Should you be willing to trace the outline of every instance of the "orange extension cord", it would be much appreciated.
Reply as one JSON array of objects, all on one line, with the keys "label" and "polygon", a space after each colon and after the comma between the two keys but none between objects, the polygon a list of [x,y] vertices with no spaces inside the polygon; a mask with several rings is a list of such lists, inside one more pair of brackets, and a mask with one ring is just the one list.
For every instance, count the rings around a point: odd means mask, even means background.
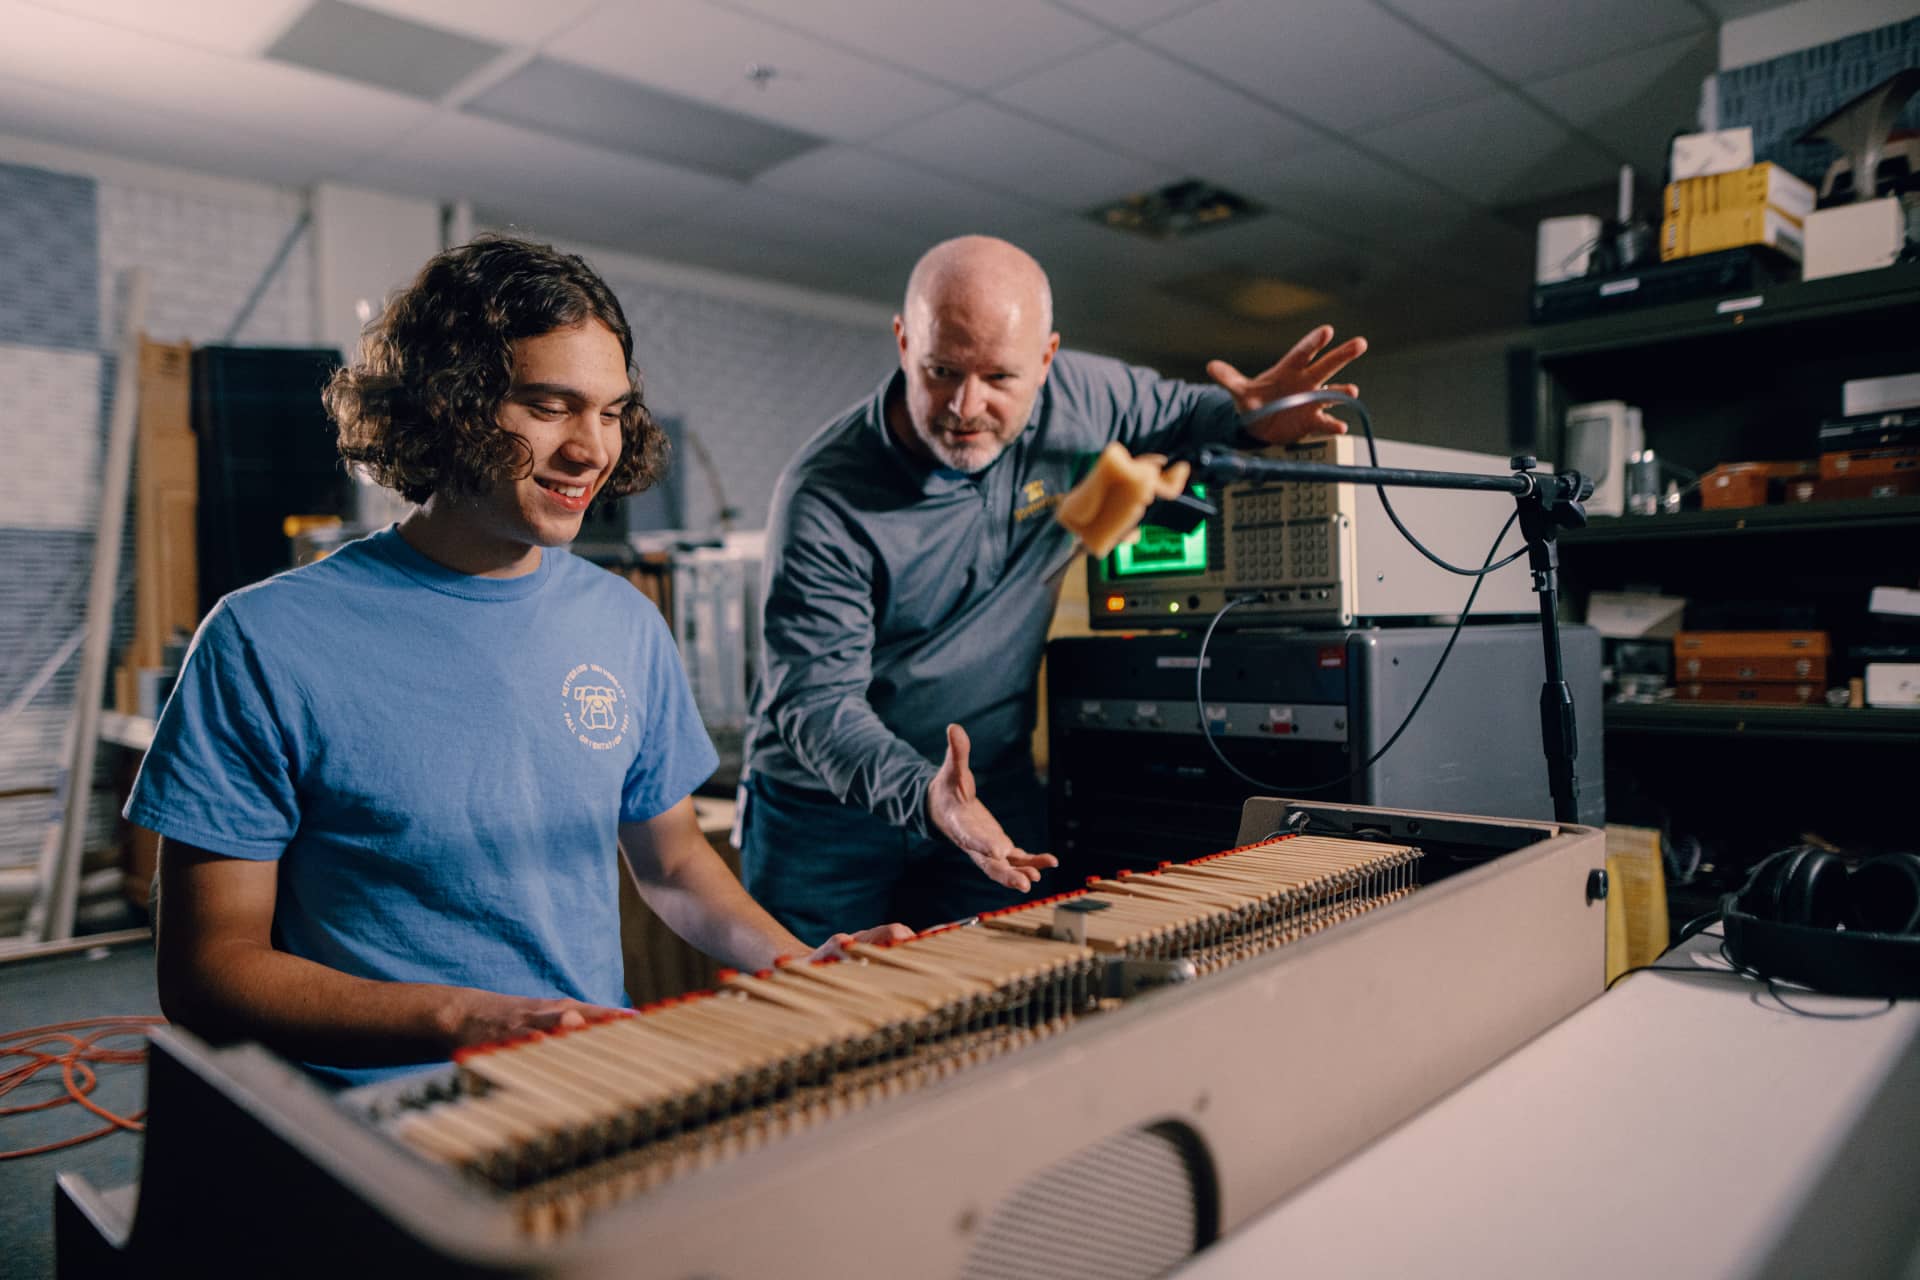
[{"label": "orange extension cord", "polygon": [[[26,1061],[0,1070],[0,1098],[27,1084],[43,1071],[58,1066],[67,1094],[31,1104],[0,1107],[0,1118],[75,1103],[110,1123],[100,1128],[41,1146],[0,1152],[0,1160],[31,1156],[74,1146],[122,1129],[135,1132],[144,1131],[144,1110],[123,1117],[104,1108],[89,1098],[97,1083],[96,1065],[144,1063],[146,1057],[145,1028],[166,1022],[157,1016],[115,1016],[58,1023],[0,1035],[0,1058],[22,1058]],[[143,1044],[137,1050],[100,1047],[101,1040],[124,1036],[140,1036]]]}]

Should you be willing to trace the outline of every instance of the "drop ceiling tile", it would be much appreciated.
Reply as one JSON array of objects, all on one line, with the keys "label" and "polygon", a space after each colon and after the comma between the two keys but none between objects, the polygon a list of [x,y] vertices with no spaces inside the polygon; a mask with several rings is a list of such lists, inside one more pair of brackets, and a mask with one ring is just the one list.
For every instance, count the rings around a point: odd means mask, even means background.
[{"label": "drop ceiling tile", "polygon": [[[35,7],[90,19],[214,52],[256,55],[280,35],[307,6],[310,0],[35,0]],[[19,29],[9,21],[9,31]]]},{"label": "drop ceiling tile", "polygon": [[599,0],[543,0],[535,5],[524,0],[356,0],[369,8],[509,46],[535,46],[569,27],[596,4]]},{"label": "drop ceiling tile", "polygon": [[1523,86],[1523,93],[1561,116],[1596,141],[1634,162],[1653,182],[1659,180],[1671,134],[1696,129],[1702,81],[1717,70],[1718,42],[1713,32],[1679,38]]},{"label": "drop ceiling tile", "polygon": [[813,151],[762,175],[757,181],[769,189],[839,207],[909,229],[930,243],[949,236],[973,233],[1006,235],[1046,218],[1046,211],[1036,204],[983,189],[976,184],[951,180],[885,157],[842,145]]},{"label": "drop ceiling tile", "polygon": [[1217,181],[1210,169],[1217,160],[1254,150],[1270,155],[1306,145],[1316,136],[1307,126],[1153,52],[1127,42],[1103,47],[999,90],[992,95],[1001,102],[1126,152],[1182,169],[1184,175]]},{"label": "drop ceiling tile", "polygon": [[1044,0],[971,0],[964,4],[903,4],[896,0],[814,0],[800,5],[787,0],[718,0],[728,7],[752,10],[763,16],[943,82],[977,90],[1014,80],[1038,68],[1113,38],[1106,30]]},{"label": "drop ceiling tile", "polygon": [[47,142],[98,151],[149,164],[171,165],[212,174],[299,186],[338,176],[351,161],[337,154],[323,156],[317,149],[291,145],[284,139],[252,133],[216,116],[188,116],[152,103],[111,99],[94,90],[44,85],[10,72],[0,75],[0,118],[7,132]]},{"label": "drop ceiling tile", "polygon": [[1748,16],[1769,9],[1780,7],[1781,0],[1702,0],[1705,4],[1720,20],[1725,21]]},{"label": "drop ceiling tile", "polygon": [[1155,282],[1198,273],[1208,268],[1208,260],[1194,252],[1188,240],[1158,241],[1119,232],[1079,217],[1055,217],[1021,230],[1014,241],[1035,257],[1053,280],[1056,296],[1079,287],[1098,288],[1115,281]]},{"label": "drop ceiling tile", "polygon": [[1078,211],[1180,179],[1179,170],[1122,154],[980,100],[972,100],[914,122],[872,141],[871,148],[946,174],[1021,195],[1054,208]]},{"label": "drop ceiling tile", "polygon": [[755,185],[729,192],[724,198],[703,203],[693,221],[706,231],[746,246],[758,243],[779,244],[834,257],[893,263],[904,274],[927,246],[924,238],[910,230],[811,200]]},{"label": "drop ceiling tile", "polygon": [[1264,0],[1218,0],[1144,31],[1139,38],[1279,106],[1345,134],[1437,105],[1491,92],[1495,86],[1485,75],[1379,8],[1352,0],[1289,0],[1283,5]]},{"label": "drop ceiling tile", "polygon": [[498,44],[336,0],[317,0],[265,51],[268,58],[436,102],[503,51]]},{"label": "drop ceiling tile", "polygon": [[1326,290],[1354,275],[1363,262],[1377,253],[1346,239],[1323,233],[1284,216],[1270,213],[1235,226],[1197,234],[1189,238],[1188,251],[1215,266],[1243,268],[1249,272],[1281,278],[1292,282]]},{"label": "drop ceiling tile", "polygon": [[[273,166],[278,172],[330,173],[422,123],[434,109],[418,100],[284,64],[162,43],[142,33],[46,10],[0,5],[0,80],[16,76],[27,83],[96,97],[104,109],[116,106],[133,115],[148,111],[190,124],[200,140],[252,136],[305,150]],[[235,172],[232,164],[222,164],[219,172]]]},{"label": "drop ceiling tile", "polygon": [[[618,76],[790,128],[844,141],[857,141],[960,100],[952,90],[846,52],[755,15],[740,14],[694,0],[652,0],[647,5],[605,4],[548,46],[546,52]],[[749,78],[748,69],[757,65],[773,73],[761,83]]]},{"label": "drop ceiling tile", "polygon": [[744,189],[738,184],[641,158],[597,149],[521,128],[460,113],[444,113],[354,173],[357,184],[442,200],[466,199],[480,205],[568,224],[570,233],[605,243],[605,237],[580,228],[617,228],[677,218],[698,207],[723,201]]},{"label": "drop ceiling tile", "polygon": [[1590,143],[1571,134],[1537,108],[1513,94],[1504,93],[1434,111],[1361,136],[1356,140],[1478,205],[1495,205],[1593,186],[1615,172],[1616,161]]},{"label": "drop ceiling tile", "polygon": [[823,144],[820,138],[560,60],[540,57],[473,97],[464,107],[468,112],[593,145],[741,181]]},{"label": "drop ceiling tile", "polygon": [[[917,253],[902,255],[866,246],[800,244],[759,236],[743,236],[733,230],[718,228],[704,218],[635,230],[623,247],[656,259],[897,305]],[[876,349],[884,350],[884,324],[875,327]]]},{"label": "drop ceiling tile", "polygon": [[1233,175],[1237,188],[1295,221],[1334,237],[1383,245],[1416,244],[1428,241],[1472,217],[1471,204],[1428,180],[1344,144],[1331,143],[1267,162]]},{"label": "drop ceiling tile", "polygon": [[1610,55],[1677,36],[1709,30],[1714,23],[1690,0],[1517,0],[1379,0],[1383,4],[1512,81],[1526,81],[1589,64]]},{"label": "drop ceiling tile", "polygon": [[1054,0],[1061,6],[1117,29],[1134,31],[1208,2],[1208,0]]}]

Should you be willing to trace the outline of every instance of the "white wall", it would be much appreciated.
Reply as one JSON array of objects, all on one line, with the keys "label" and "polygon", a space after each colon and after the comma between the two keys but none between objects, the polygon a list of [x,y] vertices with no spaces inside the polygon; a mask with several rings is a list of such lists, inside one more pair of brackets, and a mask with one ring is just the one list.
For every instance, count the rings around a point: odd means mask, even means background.
[{"label": "white wall", "polygon": [[1343,374],[1358,386],[1379,438],[1479,451],[1505,458],[1510,452],[1506,357],[1508,348],[1534,339],[1533,331],[1517,330],[1483,334],[1389,352],[1365,354]]},{"label": "white wall", "polygon": [[[832,417],[871,392],[895,365],[888,308],[865,302],[705,272],[584,245],[569,245],[596,266],[616,292],[631,325],[648,404],[657,417],[678,417],[712,458],[726,503],[740,512],[736,529],[763,525],[777,474],[802,443]],[[718,510],[710,476],[691,447],[683,447],[673,460],[683,494],[687,527],[697,532],[718,531]]]}]

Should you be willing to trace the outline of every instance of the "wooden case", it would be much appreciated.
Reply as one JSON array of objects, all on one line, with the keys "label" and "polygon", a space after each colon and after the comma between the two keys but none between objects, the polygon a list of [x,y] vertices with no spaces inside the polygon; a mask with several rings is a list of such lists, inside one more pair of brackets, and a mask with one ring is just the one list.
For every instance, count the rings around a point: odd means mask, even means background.
[{"label": "wooden case", "polygon": [[1920,471],[1920,445],[1825,452],[1819,457],[1819,475],[1823,481],[1842,477],[1887,476]]},{"label": "wooden case", "polygon": [[1827,656],[1806,654],[1798,656],[1777,655],[1757,656],[1691,656],[1676,660],[1675,678],[1691,681],[1784,682],[1804,682],[1824,685],[1827,675]]},{"label": "wooden case", "polygon": [[1705,510],[1765,505],[1770,502],[1785,500],[1785,485],[1797,478],[1816,474],[1816,465],[1810,461],[1784,462],[1739,462],[1722,464],[1706,473],[1700,480],[1701,504]]},{"label": "wooden case", "polygon": [[1705,702],[1750,703],[1770,705],[1810,705],[1821,700],[1825,685],[1812,683],[1707,681],[1703,682],[1682,682],[1676,686],[1678,696],[1684,700]]},{"label": "wooden case", "polygon": [[1688,658],[1728,658],[1737,659],[1818,657],[1825,660],[1832,653],[1828,633],[1816,631],[1757,631],[1681,631],[1674,634],[1673,643],[1677,671],[1685,671],[1684,664]]}]

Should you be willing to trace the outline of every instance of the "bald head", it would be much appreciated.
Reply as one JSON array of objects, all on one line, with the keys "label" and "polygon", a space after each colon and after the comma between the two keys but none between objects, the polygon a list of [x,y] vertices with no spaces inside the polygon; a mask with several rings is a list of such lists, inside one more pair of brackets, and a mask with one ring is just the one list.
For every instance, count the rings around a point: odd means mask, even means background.
[{"label": "bald head", "polygon": [[907,286],[903,315],[911,327],[928,314],[956,308],[984,316],[1004,312],[1016,324],[1022,321],[1044,338],[1052,330],[1052,301],[1049,281],[1034,257],[1009,242],[993,237],[974,235],[946,240],[927,251],[915,265]]},{"label": "bald head", "polygon": [[1058,335],[1052,332],[1052,299],[1045,274],[1032,256],[1002,240],[979,235],[945,241],[927,252],[915,266],[895,328],[906,394],[888,407],[889,423],[896,437],[912,453],[967,474],[984,470],[1026,427],[1058,346]]}]

